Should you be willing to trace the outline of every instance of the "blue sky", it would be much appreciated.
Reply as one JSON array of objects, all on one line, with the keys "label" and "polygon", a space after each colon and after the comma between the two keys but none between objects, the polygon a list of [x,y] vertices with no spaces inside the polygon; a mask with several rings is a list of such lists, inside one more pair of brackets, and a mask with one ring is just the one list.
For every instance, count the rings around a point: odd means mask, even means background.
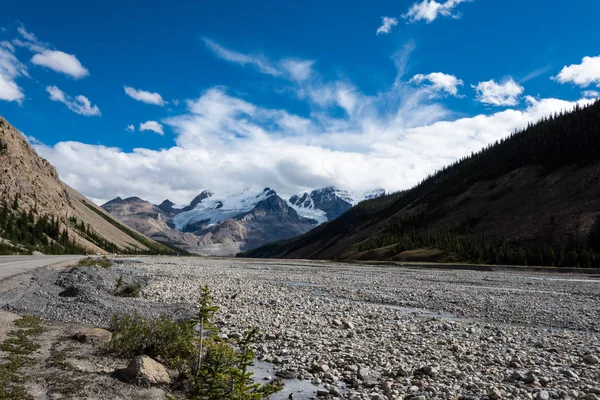
[{"label": "blue sky", "polygon": [[600,81],[600,52],[596,19],[600,12],[600,1],[573,0],[567,8],[559,1],[423,0],[361,2],[343,1],[303,1],[155,2],[109,1],[87,6],[75,1],[24,1],[5,3],[0,21],[0,114],[29,137],[39,152],[56,166],[63,180],[97,201],[134,194],[156,202],[166,197],[183,204],[202,188],[220,191],[269,186],[286,195],[327,185],[359,192],[383,186],[390,191],[410,187],[427,174],[506,135],[532,120],[598,96]]}]

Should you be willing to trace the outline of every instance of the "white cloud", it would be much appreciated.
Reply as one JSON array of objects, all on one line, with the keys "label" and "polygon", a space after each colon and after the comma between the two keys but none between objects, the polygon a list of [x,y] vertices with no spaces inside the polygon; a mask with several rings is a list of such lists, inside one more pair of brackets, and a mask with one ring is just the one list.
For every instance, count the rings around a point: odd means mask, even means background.
[{"label": "white cloud", "polygon": [[75,55],[68,54],[57,50],[45,50],[42,52],[34,55],[31,60],[32,63],[49,68],[57,72],[65,74],[77,79],[79,79],[89,75],[89,71],[82,65]]},{"label": "white cloud", "polygon": [[[381,187],[391,190],[405,189],[419,182],[424,176],[509,134],[546,115],[573,107],[574,103],[553,99],[527,99],[527,107],[523,110],[510,109],[488,115],[444,121],[450,115],[441,105],[427,103],[427,92],[407,86],[373,98],[357,95],[358,120],[314,116],[307,118],[276,109],[264,108],[228,94],[221,88],[212,88],[196,99],[187,101],[187,112],[162,121],[176,132],[176,144],[170,148],[159,150],[138,148],[128,153],[119,149],[73,142],[61,142],[52,147],[36,146],[37,151],[54,164],[65,181],[93,199],[105,200],[118,196],[136,195],[154,202],[169,198],[178,203],[189,202],[200,189],[206,188],[221,192],[249,187],[253,188],[272,187],[284,196],[312,188],[330,185],[357,191]],[[376,112],[378,102],[394,106],[383,112]],[[399,96],[401,100],[397,104],[391,100]]]},{"label": "white cloud", "polygon": [[524,88],[518,84],[511,78],[510,78],[499,84],[492,80],[484,82],[480,82],[476,85],[471,85],[473,89],[475,89],[477,93],[477,100],[482,103],[498,106],[514,106],[518,104],[519,98],[524,91]]},{"label": "white cloud", "polygon": [[383,16],[382,19],[382,25],[377,29],[376,34],[376,35],[383,34],[388,34],[391,32],[392,28],[398,24],[398,20],[396,18]]},{"label": "white cloud", "polygon": [[25,27],[22,25],[17,28],[20,37],[11,40],[13,45],[29,49],[31,52],[36,53],[31,59],[31,63],[45,67],[72,77],[78,79],[88,76],[89,72],[82,64],[74,54],[69,54],[65,52],[52,48],[52,46],[39,40],[32,32],[27,31]]},{"label": "white cloud", "polygon": [[[387,90],[374,94],[365,94],[350,81],[326,81],[314,71],[306,80],[294,83],[300,96],[311,110],[304,115],[295,114],[283,109],[264,107],[222,87],[213,87],[206,90],[197,98],[187,100],[179,112],[161,121],[149,121],[139,126],[140,130],[153,128],[156,133],[163,133],[163,124],[174,132],[175,142],[170,148],[155,150],[139,147],[131,151],[76,142],[61,142],[51,146],[36,145],[36,150],[56,166],[62,179],[89,197],[101,201],[116,197],[136,195],[153,202],[160,202],[167,197],[179,204],[188,202],[203,188],[218,192],[233,191],[246,187],[260,189],[269,186],[285,197],[298,192],[331,185],[353,191],[361,191],[381,187],[391,190],[407,189],[417,183],[427,175],[456,160],[502,138],[544,116],[573,107],[575,103],[554,99],[536,99],[526,96],[524,109],[511,109],[459,119],[436,98],[431,96],[433,81],[428,80],[425,87],[396,79]],[[410,51],[414,46],[407,46],[395,59],[400,77],[406,68]],[[590,103],[591,99],[583,99],[580,104]]]},{"label": "white cloud", "polygon": [[561,83],[573,83],[581,87],[586,87],[592,84],[598,84],[600,87],[600,55],[595,57],[583,57],[581,64],[573,64],[568,66],[564,66],[558,75],[552,78],[553,79]]},{"label": "white cloud", "polygon": [[584,98],[593,98],[591,99],[599,98],[600,96],[600,92],[593,90],[588,90],[581,93]]},{"label": "white cloud", "polygon": [[159,93],[146,91],[139,89],[139,90],[128,86],[124,86],[125,93],[130,97],[134,99],[148,104],[152,104],[162,106],[166,104],[162,97]]},{"label": "white cloud", "polygon": [[442,3],[439,3],[434,0],[421,0],[423,1],[414,3],[410,8],[407,13],[401,16],[411,22],[415,22],[424,20],[428,23],[433,22],[439,16],[449,17],[457,19],[460,18],[460,14],[453,11],[460,4],[472,0],[448,0]]},{"label": "white cloud", "polygon": [[153,131],[159,134],[160,135],[164,135],[163,126],[164,125],[162,125],[156,121],[147,121],[145,122],[140,124],[139,129],[141,131],[148,131],[146,130]]},{"label": "white cloud", "polygon": [[21,104],[25,96],[21,87],[16,83],[16,79],[20,77],[29,77],[26,66],[17,59],[14,53],[14,48],[9,42],[0,42],[0,100],[9,101],[14,101]]},{"label": "white cloud", "polygon": [[51,100],[63,103],[72,111],[78,114],[86,116],[100,116],[101,114],[100,110],[97,105],[92,106],[90,100],[86,97],[82,95],[77,95],[74,99],[69,96],[56,86],[47,86],[46,90],[49,94]]},{"label": "white cloud", "polygon": [[132,124],[131,124],[127,126],[126,131],[132,132],[135,131],[135,126]]},{"label": "white cloud", "polygon": [[452,75],[439,72],[435,72],[426,75],[422,74],[418,74],[413,77],[410,82],[418,84],[428,81],[430,84],[428,87],[435,91],[443,91],[454,96],[458,96],[458,86],[461,86],[465,83],[461,80]]}]

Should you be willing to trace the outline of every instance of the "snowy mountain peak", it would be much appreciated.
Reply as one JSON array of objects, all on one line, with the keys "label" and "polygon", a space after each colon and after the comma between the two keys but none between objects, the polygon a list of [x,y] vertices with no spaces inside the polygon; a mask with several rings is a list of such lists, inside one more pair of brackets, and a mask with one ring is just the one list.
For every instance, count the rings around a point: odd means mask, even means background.
[{"label": "snowy mountain peak", "polygon": [[297,211],[299,215],[309,218],[315,219],[320,223],[336,218],[354,205],[363,200],[375,198],[385,194],[385,190],[379,189],[360,194],[352,194],[345,190],[341,190],[331,186],[314,190],[309,193],[306,192],[300,195],[295,195],[289,198],[290,205]]},{"label": "snowy mountain peak", "polygon": [[276,192],[267,187],[260,192],[254,192],[246,188],[240,193],[229,195],[214,194],[208,191],[204,191],[193,200],[199,199],[197,202],[190,204],[191,208],[186,207],[186,210],[173,217],[173,223],[178,230],[189,232],[193,232],[205,227],[208,227],[228,218],[231,218],[250,211],[260,202],[272,196],[276,196]]}]

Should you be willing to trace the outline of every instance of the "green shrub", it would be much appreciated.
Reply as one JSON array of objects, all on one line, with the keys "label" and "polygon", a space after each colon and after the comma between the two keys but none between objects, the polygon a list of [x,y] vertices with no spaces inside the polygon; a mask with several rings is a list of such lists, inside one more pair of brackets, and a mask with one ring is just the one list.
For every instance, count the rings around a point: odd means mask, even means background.
[{"label": "green shrub", "polygon": [[113,316],[111,329],[113,333],[113,337],[109,345],[111,351],[120,355],[131,357],[144,354],[162,361],[170,368],[176,369],[181,374],[188,374],[190,367],[189,360],[194,359],[196,355],[196,348],[194,340],[194,332],[193,323],[187,321],[175,322],[164,316],[154,319],[147,319],[135,314],[131,316]]},{"label": "green shrub", "polygon": [[108,257],[104,256],[96,258],[91,257],[87,257],[83,259],[82,259],[78,262],[77,266],[83,267],[84,266],[99,266],[107,269],[111,267],[112,266],[112,262]]},{"label": "green shrub", "polygon": [[[252,383],[252,373],[248,372],[248,366],[252,365],[255,355],[252,348],[258,337],[259,333],[255,327],[249,330],[238,343],[229,343],[219,338],[218,331],[213,324],[213,318],[219,307],[212,305],[209,287],[204,287],[198,303],[198,312],[195,320],[176,322],[164,316],[152,319],[142,317],[138,315],[114,316],[112,322],[113,337],[109,345],[109,351],[123,356],[132,357],[139,355],[147,355],[163,363],[170,368],[175,369],[179,372],[177,385],[187,393],[189,400],[257,400],[266,399],[281,388],[273,384],[261,385]],[[197,335],[195,327],[199,327]]]},{"label": "green shrub", "polygon": [[135,282],[134,283],[126,284],[125,285],[121,287],[121,289],[117,291],[116,295],[120,297],[129,297],[136,298],[141,296],[141,286],[139,283]]}]

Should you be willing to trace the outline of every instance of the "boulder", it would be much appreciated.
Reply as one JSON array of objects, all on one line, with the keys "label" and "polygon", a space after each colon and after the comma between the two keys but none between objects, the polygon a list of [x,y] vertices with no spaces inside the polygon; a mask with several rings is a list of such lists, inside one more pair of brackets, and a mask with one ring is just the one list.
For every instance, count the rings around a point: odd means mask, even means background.
[{"label": "boulder", "polygon": [[104,344],[109,342],[112,338],[112,333],[104,329],[98,328],[92,328],[90,329],[85,329],[78,332],[75,336],[77,340],[83,343],[100,344]]},{"label": "boulder", "polygon": [[589,354],[584,357],[584,361],[588,364],[598,364],[600,363],[600,359],[597,356],[592,354]]},{"label": "boulder", "polygon": [[122,379],[128,382],[144,386],[167,384],[167,385],[171,383],[171,377],[166,367],[147,356],[138,356],[132,360],[126,368],[118,371],[118,373]]}]

